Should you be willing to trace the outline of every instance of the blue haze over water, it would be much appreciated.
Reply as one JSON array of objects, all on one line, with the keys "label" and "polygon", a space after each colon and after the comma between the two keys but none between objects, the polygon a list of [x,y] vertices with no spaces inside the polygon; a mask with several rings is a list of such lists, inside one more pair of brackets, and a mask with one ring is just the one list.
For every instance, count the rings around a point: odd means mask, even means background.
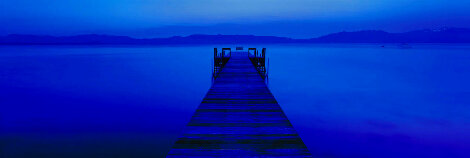
[{"label": "blue haze over water", "polygon": [[[199,46],[7,46],[0,46],[0,134],[2,153],[5,157],[163,157],[168,152],[201,101],[211,84],[211,69],[212,49],[219,46]],[[383,48],[372,44],[351,44],[297,45],[264,45],[256,47],[266,47],[270,59],[269,74],[269,87],[307,146],[314,156],[331,157],[470,157],[470,49],[470,45],[445,45],[429,44],[413,45],[413,49],[400,49],[394,45],[387,45]]]}]

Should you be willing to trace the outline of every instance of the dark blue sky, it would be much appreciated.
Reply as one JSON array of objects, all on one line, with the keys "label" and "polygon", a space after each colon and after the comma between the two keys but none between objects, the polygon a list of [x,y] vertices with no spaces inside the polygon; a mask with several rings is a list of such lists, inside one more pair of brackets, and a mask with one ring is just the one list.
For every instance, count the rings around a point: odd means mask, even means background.
[{"label": "dark blue sky", "polygon": [[103,33],[144,37],[152,37],[178,35],[185,35],[194,33],[223,34],[242,34],[273,35],[295,37],[311,37],[338,31],[350,31],[366,29],[377,29],[396,32],[427,28],[452,27],[470,27],[470,1],[434,0],[298,0],[1,0],[0,5],[0,34],[22,33],[27,34],[38,34],[69,35],[87,33]]}]

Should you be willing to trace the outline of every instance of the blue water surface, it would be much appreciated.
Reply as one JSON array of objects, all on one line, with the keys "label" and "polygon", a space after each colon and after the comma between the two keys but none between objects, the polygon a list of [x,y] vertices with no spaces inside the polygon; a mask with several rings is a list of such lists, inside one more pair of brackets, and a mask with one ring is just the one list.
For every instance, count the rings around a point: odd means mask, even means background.
[{"label": "blue water surface", "polygon": [[[164,157],[182,131],[209,88],[211,83],[212,48],[221,46],[0,46],[0,75],[1,151],[5,158],[17,157]],[[470,157],[470,45],[419,44],[410,49],[402,49],[395,45],[355,44],[318,44],[314,45],[257,45],[253,47],[267,47],[269,60],[269,87],[307,146],[314,156],[327,157]]]}]

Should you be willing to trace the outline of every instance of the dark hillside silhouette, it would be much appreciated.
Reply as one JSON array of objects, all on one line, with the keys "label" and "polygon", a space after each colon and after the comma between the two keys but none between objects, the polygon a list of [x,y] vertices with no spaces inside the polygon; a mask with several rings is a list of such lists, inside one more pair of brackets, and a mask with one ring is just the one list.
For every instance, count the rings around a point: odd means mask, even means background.
[{"label": "dark hillside silhouette", "polygon": [[123,36],[101,35],[94,34],[71,36],[52,36],[30,35],[22,35],[16,34],[0,37],[0,44],[5,45],[27,45],[32,44],[43,45],[51,45],[74,44],[84,45],[93,44],[126,44],[161,45],[184,44],[248,44],[303,43],[470,43],[470,29],[462,28],[443,28],[438,30],[420,30],[401,33],[390,33],[378,30],[370,30],[351,32],[342,32],[330,34],[316,38],[306,39],[294,39],[285,37],[267,36],[243,35],[205,35],[199,34],[182,37],[183,36],[175,36],[167,38],[154,38],[140,39]]}]

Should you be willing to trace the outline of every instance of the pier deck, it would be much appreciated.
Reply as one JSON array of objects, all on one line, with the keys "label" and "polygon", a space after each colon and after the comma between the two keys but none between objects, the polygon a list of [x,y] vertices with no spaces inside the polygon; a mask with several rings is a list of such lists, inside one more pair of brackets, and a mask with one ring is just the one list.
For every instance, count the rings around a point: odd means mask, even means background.
[{"label": "pier deck", "polygon": [[233,52],[232,56],[221,70],[210,89],[188,124],[184,132],[179,138],[169,153],[167,157],[171,158],[176,157],[290,157],[311,157],[309,152],[270,91],[248,57],[247,52]]}]

